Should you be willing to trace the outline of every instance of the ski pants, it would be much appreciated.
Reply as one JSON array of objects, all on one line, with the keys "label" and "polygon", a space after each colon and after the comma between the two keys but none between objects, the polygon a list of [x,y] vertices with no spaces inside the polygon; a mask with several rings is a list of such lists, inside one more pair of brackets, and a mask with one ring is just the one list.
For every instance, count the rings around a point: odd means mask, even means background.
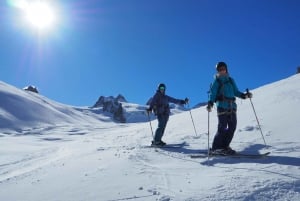
[{"label": "ski pants", "polygon": [[169,115],[167,114],[158,114],[157,118],[158,120],[158,128],[156,130],[154,138],[154,141],[157,142],[161,141],[162,138],[168,121],[169,117]]},{"label": "ski pants", "polygon": [[218,113],[218,129],[213,141],[213,145],[212,148],[213,150],[218,149],[226,149],[230,144],[233,138],[234,134],[237,124],[236,109],[232,109],[228,110],[221,108],[219,108],[217,109]]}]

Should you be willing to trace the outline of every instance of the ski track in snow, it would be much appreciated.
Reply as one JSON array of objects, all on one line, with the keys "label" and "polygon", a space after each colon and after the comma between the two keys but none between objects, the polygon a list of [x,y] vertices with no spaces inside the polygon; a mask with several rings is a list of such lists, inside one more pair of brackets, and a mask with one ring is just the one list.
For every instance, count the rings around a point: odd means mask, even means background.
[{"label": "ski track in snow", "polygon": [[67,151],[63,149],[46,149],[48,150],[43,150],[37,153],[29,154],[18,160],[10,162],[6,164],[1,164],[0,167],[0,183],[1,183],[7,180],[15,179],[15,180],[22,176],[24,177],[39,169],[42,169],[42,167],[50,164],[61,159],[66,156],[69,155],[68,151]]},{"label": "ski track in snow", "polygon": [[[105,161],[105,163],[100,165],[97,161],[92,163],[98,164],[94,168],[82,166],[80,173],[84,176],[80,181],[88,183],[97,180],[101,183],[101,177],[116,174],[116,164],[121,164],[125,165],[125,172],[117,173],[122,183],[125,178],[130,180],[134,177],[143,181],[140,185],[135,185],[136,193],[131,195],[122,191],[108,195],[104,192],[105,197],[116,197],[108,200],[160,200],[164,201],[171,200],[219,200],[221,194],[222,200],[259,200],[263,199],[278,200],[284,199],[288,194],[288,200],[297,200],[299,195],[299,178],[295,177],[288,169],[291,169],[293,173],[295,168],[286,165],[294,163],[287,160],[279,168],[276,164],[276,158],[281,156],[271,156],[264,160],[219,158],[208,160],[206,159],[190,159],[189,154],[194,153],[198,150],[199,144],[195,142],[194,137],[184,136],[178,140],[186,139],[187,145],[180,148],[170,149],[150,148],[146,148],[140,145],[141,140],[145,145],[149,141],[148,137],[140,135],[142,131],[138,129],[133,133],[131,127],[126,127],[124,133],[129,133],[131,140],[129,144],[127,140],[128,134],[124,135],[119,133],[117,129],[109,130],[99,136],[98,132],[103,130],[98,128],[91,133],[80,137],[71,135],[71,139],[64,141],[59,141],[60,146],[56,146],[52,148],[41,149],[37,152],[25,155],[23,158],[0,165],[0,177],[2,186],[6,183],[20,182],[28,177],[33,181],[36,175],[45,174],[45,171],[58,168],[58,164],[64,164],[62,170],[67,169],[68,163],[77,164],[74,158],[82,158],[82,160],[87,162],[93,158],[99,161]],[[285,144],[280,148],[271,151],[280,154],[290,153],[291,151],[299,150],[297,143],[289,142],[285,143],[292,149],[285,150]],[[253,177],[258,172],[260,176],[259,181],[252,181]],[[239,191],[239,186],[243,183],[247,183],[248,188],[243,188]],[[105,145],[108,139],[113,143]],[[35,179],[37,183],[41,182],[42,179]],[[197,189],[191,190],[189,186],[193,188],[197,185]],[[214,182],[214,178],[223,177]],[[201,183],[202,179],[209,182]],[[118,142],[118,144],[111,146],[114,142]],[[85,146],[84,150],[78,149]],[[49,141],[49,143],[55,143],[55,141]],[[204,147],[205,143],[199,145]],[[275,175],[275,179],[270,179]],[[248,164],[246,168],[244,164]],[[90,198],[94,198],[93,194]]]}]

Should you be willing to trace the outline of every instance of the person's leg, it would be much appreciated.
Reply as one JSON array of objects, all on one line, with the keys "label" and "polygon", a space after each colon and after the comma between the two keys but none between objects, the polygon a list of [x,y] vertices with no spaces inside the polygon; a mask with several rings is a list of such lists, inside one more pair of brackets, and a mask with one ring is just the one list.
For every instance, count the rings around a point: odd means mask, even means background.
[{"label": "person's leg", "polygon": [[[214,150],[219,149],[225,149],[226,147],[226,142],[227,126],[227,115],[225,114],[220,114],[222,115],[218,115],[218,129],[213,141],[212,149]],[[218,110],[219,112],[219,109]]]},{"label": "person's leg", "polygon": [[229,116],[228,114],[228,128],[226,138],[226,145],[225,143],[226,148],[229,147],[234,135],[234,133],[236,129],[237,123],[237,119],[236,112],[232,112],[232,114],[231,112]]},{"label": "person's leg", "polygon": [[164,133],[168,120],[169,116],[165,115],[158,115],[158,127],[155,133],[154,140],[156,142],[160,142]]}]

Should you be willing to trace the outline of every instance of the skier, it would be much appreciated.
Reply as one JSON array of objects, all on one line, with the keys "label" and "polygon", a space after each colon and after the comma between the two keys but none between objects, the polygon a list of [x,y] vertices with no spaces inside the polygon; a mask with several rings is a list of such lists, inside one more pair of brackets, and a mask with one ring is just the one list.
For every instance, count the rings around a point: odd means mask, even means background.
[{"label": "skier", "polygon": [[207,111],[211,112],[214,102],[216,102],[218,118],[218,127],[217,132],[214,138],[212,148],[212,153],[228,155],[236,154],[236,151],[231,148],[230,144],[233,138],[237,123],[236,110],[237,112],[237,106],[235,102],[235,96],[243,99],[252,98],[252,93],[248,92],[247,93],[243,93],[239,91],[233,78],[229,76],[228,70],[227,66],[225,62],[218,62],[216,66],[217,73],[211,87],[209,99],[207,107]]},{"label": "skier", "polygon": [[162,141],[162,139],[169,117],[170,113],[169,102],[182,105],[187,104],[189,100],[186,97],[184,100],[176,99],[165,94],[166,89],[166,85],[162,83],[160,83],[157,90],[150,103],[150,107],[147,110],[148,113],[153,111],[157,117],[158,121],[158,126],[155,133],[154,138],[152,142],[152,146],[162,146],[166,145],[166,143]]}]

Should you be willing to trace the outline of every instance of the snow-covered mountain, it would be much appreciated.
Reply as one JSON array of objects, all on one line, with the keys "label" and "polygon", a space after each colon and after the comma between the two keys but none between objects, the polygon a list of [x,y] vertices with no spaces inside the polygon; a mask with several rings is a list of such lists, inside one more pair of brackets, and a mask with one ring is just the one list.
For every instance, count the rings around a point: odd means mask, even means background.
[{"label": "snow-covered mountain", "polygon": [[238,126],[231,146],[238,151],[253,153],[271,151],[270,157],[261,159],[205,158],[192,159],[189,155],[207,150],[208,136],[208,118],[210,118],[209,140],[212,141],[217,125],[216,110],[208,115],[204,107],[183,111],[179,108],[173,108],[173,114],[170,118],[163,140],[169,143],[186,143],[179,149],[156,149],[147,147],[150,143],[157,124],[155,117],[150,117],[153,121],[149,122],[145,110],[146,106],[122,102],[126,117],[128,123],[116,123],[102,108],[76,107],[62,104],[36,93],[19,89],[0,81],[0,200],[11,201],[42,201],[144,200],[176,201],[221,200],[300,200],[300,144],[299,131],[300,75],[298,74],[253,90],[253,102],[264,137],[268,146],[265,147],[251,104],[249,100],[238,100]]}]

